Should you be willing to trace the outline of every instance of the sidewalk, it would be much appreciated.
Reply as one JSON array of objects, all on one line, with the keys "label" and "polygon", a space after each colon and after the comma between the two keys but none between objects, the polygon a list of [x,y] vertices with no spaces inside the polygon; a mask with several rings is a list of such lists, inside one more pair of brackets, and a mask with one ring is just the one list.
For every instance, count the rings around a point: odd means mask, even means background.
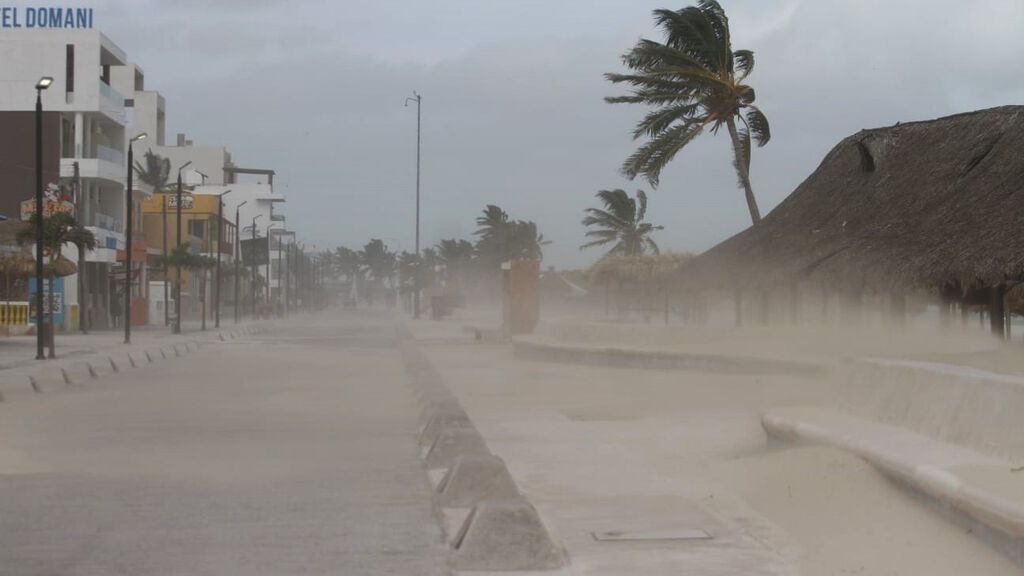
[{"label": "sidewalk", "polygon": [[233,338],[254,331],[268,322],[247,321],[237,324],[222,321],[221,329],[215,329],[209,322],[206,331],[201,331],[199,322],[183,323],[181,334],[172,334],[170,327],[152,326],[132,328],[132,344],[124,344],[124,330],[94,331],[84,335],[79,332],[60,333],[56,335],[56,359],[36,360],[36,336],[14,336],[0,340],[0,401],[87,380],[170,356],[179,356],[206,343]]}]

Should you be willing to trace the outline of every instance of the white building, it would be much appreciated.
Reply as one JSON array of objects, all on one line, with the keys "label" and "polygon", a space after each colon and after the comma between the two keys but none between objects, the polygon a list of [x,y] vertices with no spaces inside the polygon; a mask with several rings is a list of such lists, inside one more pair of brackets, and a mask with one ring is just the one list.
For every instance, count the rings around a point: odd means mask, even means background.
[{"label": "white building", "polygon": [[[87,254],[86,277],[91,322],[94,327],[109,326],[120,312],[115,277],[112,272],[125,245],[124,228],[125,213],[126,147],[130,135],[152,129],[158,138],[162,133],[163,103],[158,94],[145,92],[142,70],[128,62],[125,52],[99,31],[90,29],[5,28],[0,36],[0,111],[33,111],[35,106],[35,83],[43,76],[53,77],[53,84],[41,94],[44,112],[60,114],[59,134],[45,134],[43,138],[57,138],[60,144],[60,178],[76,186],[76,218],[96,235],[98,247]],[[132,105],[140,95],[154,106],[146,114],[146,125],[132,125]],[[65,303],[77,305],[77,276],[65,281]],[[124,90],[131,90],[127,107],[124,94],[114,87],[115,82]],[[135,199],[140,201],[146,196],[137,190]],[[76,257],[72,246],[68,257]]]}]

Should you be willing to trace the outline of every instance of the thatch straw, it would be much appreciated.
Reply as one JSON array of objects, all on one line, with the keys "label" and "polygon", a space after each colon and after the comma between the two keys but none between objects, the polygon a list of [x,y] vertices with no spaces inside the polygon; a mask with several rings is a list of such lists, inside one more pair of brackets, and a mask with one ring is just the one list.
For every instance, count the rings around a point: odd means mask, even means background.
[{"label": "thatch straw", "polygon": [[662,283],[672,278],[676,270],[694,255],[687,253],[678,253],[666,252],[658,255],[627,256],[621,255],[607,255],[593,265],[586,273],[587,281],[596,284],[603,284],[611,282],[640,283]]},{"label": "thatch straw", "polygon": [[932,287],[955,282],[964,288],[1024,280],[1024,106],[1007,106],[937,119],[863,131],[842,140],[811,175],[759,224],[737,234],[680,267],[679,281],[693,287],[759,289],[806,280],[826,285],[885,290]]}]

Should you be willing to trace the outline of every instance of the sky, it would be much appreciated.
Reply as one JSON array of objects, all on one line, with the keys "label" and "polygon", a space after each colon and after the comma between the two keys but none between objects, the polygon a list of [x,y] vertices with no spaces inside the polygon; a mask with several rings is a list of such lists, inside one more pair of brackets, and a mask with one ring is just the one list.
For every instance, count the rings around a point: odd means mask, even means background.
[{"label": "sky", "polygon": [[[665,227],[654,237],[663,250],[702,251],[749,226],[749,215],[735,177],[727,135],[706,135],[679,154],[654,190],[646,181],[624,179],[618,168],[634,147],[632,125],[646,112],[642,107],[606,104],[602,98],[624,91],[602,79],[605,72],[622,71],[619,57],[641,37],[660,39],[650,16],[654,8],[681,8],[691,0],[377,0],[373,1],[229,0],[95,0],[95,23],[146,72],[146,86],[166,96],[169,144],[182,131],[198,145],[225,145],[238,166],[276,169],[275,188],[289,198],[283,210],[291,227],[317,248],[344,245],[357,248],[375,236],[397,250],[412,250],[415,218],[416,110],[403,104],[416,91],[422,95],[422,246],[450,237],[470,238],[485,204],[498,204],[514,218],[534,221],[551,244],[545,247],[545,266],[584,267],[601,256],[600,249],[581,251],[583,209],[597,205],[594,193],[608,188],[643,189],[649,194],[649,220]],[[763,214],[775,206],[812,172],[833,145],[857,130],[1024,101],[1024,0],[722,0],[731,20],[733,47],[754,50],[757,64],[749,80],[772,127],[772,142],[754,152],[750,177]]]}]

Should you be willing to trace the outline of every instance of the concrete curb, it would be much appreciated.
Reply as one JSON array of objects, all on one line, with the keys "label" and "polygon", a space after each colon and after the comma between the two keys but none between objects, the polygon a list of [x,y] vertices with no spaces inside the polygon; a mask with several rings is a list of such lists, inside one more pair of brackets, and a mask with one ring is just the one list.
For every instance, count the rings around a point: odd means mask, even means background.
[{"label": "concrete curb", "polygon": [[978,468],[1004,472],[1011,472],[1011,464],[956,446],[944,444],[913,432],[837,413],[833,414],[837,422],[860,421],[862,426],[876,430],[876,434],[868,435],[854,431],[843,431],[841,424],[833,427],[808,421],[781,410],[764,414],[761,422],[769,436],[784,440],[826,445],[845,450],[857,455],[911,490],[933,499],[943,507],[960,514],[996,533],[985,539],[1024,567],[1024,501],[1014,501],[970,482],[957,473],[957,469]]},{"label": "concrete curb", "polygon": [[[71,386],[83,385],[110,375],[125,373],[170,357],[181,357],[191,352],[198,352],[209,345],[225,341],[224,334],[210,331],[207,338],[167,343],[155,343],[153,348],[142,348],[129,345],[124,348],[113,347],[85,356],[71,356],[30,365],[20,366],[0,371],[0,402],[6,402],[22,395],[29,396],[61,390]],[[250,328],[254,333],[257,328]]]},{"label": "concrete curb", "polygon": [[537,336],[519,336],[512,339],[514,356],[528,360],[613,367],[693,371],[733,374],[778,374],[802,377],[819,378],[827,375],[830,371],[825,366],[809,363],[766,359],[750,357],[692,353],[619,347],[599,346],[560,342]]}]

